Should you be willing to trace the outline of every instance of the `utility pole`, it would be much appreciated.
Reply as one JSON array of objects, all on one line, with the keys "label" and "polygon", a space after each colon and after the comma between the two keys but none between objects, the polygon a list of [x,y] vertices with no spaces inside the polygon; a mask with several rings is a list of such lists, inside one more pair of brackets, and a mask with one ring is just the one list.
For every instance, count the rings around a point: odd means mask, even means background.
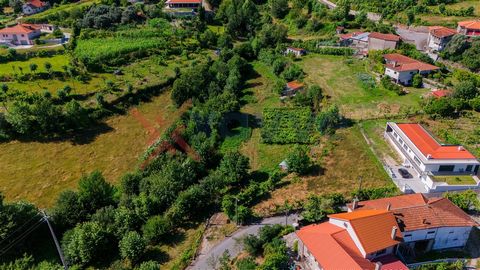
[{"label": "utility pole", "polygon": [[41,213],[48,226],[50,231],[56,247],[62,263],[63,265],[65,270],[68,270],[68,267],[62,252],[61,247],[53,230],[53,227],[52,227],[44,210],[42,210]]}]

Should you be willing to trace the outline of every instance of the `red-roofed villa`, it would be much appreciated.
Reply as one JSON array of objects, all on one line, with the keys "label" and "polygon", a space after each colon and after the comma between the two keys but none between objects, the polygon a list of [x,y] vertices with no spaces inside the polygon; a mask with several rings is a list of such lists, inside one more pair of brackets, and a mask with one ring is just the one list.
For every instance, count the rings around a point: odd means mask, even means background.
[{"label": "red-roofed villa", "polygon": [[403,164],[407,167],[412,167],[428,192],[437,192],[453,190],[476,189],[480,188],[480,180],[477,176],[480,168],[480,163],[475,156],[461,145],[449,145],[441,144],[426,130],[420,124],[402,123],[387,122],[384,136],[403,159]]},{"label": "red-roofed villa", "polygon": [[41,35],[41,28],[39,25],[23,24],[18,24],[14,26],[0,29],[0,44],[23,45],[33,45],[33,40]]},{"label": "red-roofed villa", "polygon": [[413,80],[413,76],[418,73],[421,75],[426,75],[430,73],[439,69],[439,67],[426,63],[419,61],[397,53],[383,55],[386,63],[385,70],[385,74],[394,80],[398,83],[405,85],[410,85]]},{"label": "red-roofed villa", "polygon": [[457,32],[464,35],[473,37],[474,36],[480,36],[480,20],[472,20],[470,21],[466,21],[458,22]]},{"label": "red-roofed villa", "polygon": [[453,29],[448,28],[441,26],[431,26],[433,27],[429,27],[429,33],[427,41],[427,49],[428,53],[432,54],[436,54],[444,49],[447,44],[457,32]]}]

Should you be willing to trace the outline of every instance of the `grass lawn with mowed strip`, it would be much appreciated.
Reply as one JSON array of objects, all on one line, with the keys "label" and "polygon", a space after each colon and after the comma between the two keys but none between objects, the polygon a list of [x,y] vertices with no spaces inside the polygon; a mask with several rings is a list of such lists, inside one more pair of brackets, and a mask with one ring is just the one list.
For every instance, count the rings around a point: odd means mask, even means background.
[{"label": "grass lawn with mowed strip", "polygon": [[[105,122],[106,126],[83,134],[79,134],[78,138],[86,140],[90,137],[91,141],[73,143],[69,141],[49,142],[26,142],[14,141],[0,144],[0,152],[3,156],[0,160],[0,191],[6,196],[7,200],[27,200],[42,208],[52,206],[58,195],[63,190],[76,188],[78,179],[83,175],[98,169],[102,172],[108,181],[116,183],[121,175],[136,168],[140,155],[146,150],[150,135],[138,120],[130,114],[111,117]],[[169,92],[165,92],[148,103],[141,104],[137,108],[145,117],[153,123],[159,118],[163,120],[162,126],[155,125],[162,132],[178,118],[183,110],[177,110],[171,101]]]},{"label": "grass lawn with mowed strip", "polygon": [[422,94],[428,92],[428,89],[408,89],[413,92],[403,96],[399,96],[393,92],[377,88],[368,90],[363,88],[358,77],[359,74],[371,74],[368,68],[367,62],[357,59],[340,56],[332,56],[311,54],[303,58],[301,62],[298,62],[306,73],[305,81],[309,84],[318,84],[327,95],[331,97],[333,103],[337,104],[345,116],[354,119],[363,119],[399,113],[402,107],[410,107],[419,108],[419,102]]},{"label": "grass lawn with mowed strip", "polygon": [[450,185],[475,185],[476,183],[472,176],[468,175],[434,175],[436,176],[431,176],[432,180],[436,182],[445,182]]}]

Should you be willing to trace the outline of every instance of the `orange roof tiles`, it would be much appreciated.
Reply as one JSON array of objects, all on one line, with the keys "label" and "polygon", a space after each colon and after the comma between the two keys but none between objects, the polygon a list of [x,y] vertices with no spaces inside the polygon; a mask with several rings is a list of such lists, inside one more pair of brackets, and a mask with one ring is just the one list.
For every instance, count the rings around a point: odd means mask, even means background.
[{"label": "orange roof tiles", "polygon": [[287,87],[292,90],[297,90],[304,87],[305,85],[301,82],[294,80],[296,81],[292,81],[287,83]]},{"label": "orange roof tiles", "polygon": [[417,124],[396,124],[402,131],[418,149],[426,158],[439,159],[477,159],[469,151],[460,146],[444,145],[440,145],[421,125]]},{"label": "orange roof tiles", "polygon": [[385,34],[376,32],[372,32],[371,34],[370,32],[369,38],[374,38],[383,40],[392,41],[398,42],[400,39],[400,37],[396,35],[392,34]]},{"label": "orange roof tiles", "polygon": [[428,28],[431,35],[436,36],[434,37],[442,38],[450,36],[457,34],[456,30],[448,28],[441,26],[433,26]]},{"label": "orange roof tiles", "polygon": [[[327,222],[324,223],[311,225],[302,228],[298,231],[296,233],[302,242],[308,249],[310,253],[314,256],[323,269],[338,269],[361,270],[374,270],[376,265],[359,256],[360,252],[348,235],[345,229],[339,227]],[[343,248],[344,246],[349,248],[347,250]]]},{"label": "orange roof tiles", "polygon": [[386,54],[384,55],[384,59],[389,62],[394,62],[394,64],[389,63],[385,66],[396,71],[402,71],[417,70],[422,71],[435,70],[439,69],[439,67],[422,62],[406,56],[400,54],[394,53],[392,54]]},{"label": "orange roof tiles", "polygon": [[[357,209],[351,213],[366,211],[374,209],[386,209],[390,203],[390,212],[393,213],[399,222],[399,226],[402,231],[411,231],[421,229],[425,229],[441,227],[452,227],[475,226],[477,225],[466,213],[456,206],[446,198],[432,198],[428,199],[421,194],[411,194],[373,200],[358,202]],[[347,206],[351,209],[352,203]]]},{"label": "orange roof tiles", "polygon": [[397,230],[395,239],[391,239],[392,228],[398,226],[392,213],[385,210],[360,210],[358,211],[329,215],[330,219],[337,219],[349,221],[365,252],[370,253],[396,245],[402,237],[401,236],[400,230]]},{"label": "orange roof tiles", "polygon": [[463,28],[469,29],[480,30],[480,21],[474,20],[469,20],[471,21],[466,21],[458,22],[458,25]]},{"label": "orange roof tiles", "polygon": [[452,93],[450,90],[442,89],[437,89],[439,90],[435,90],[430,92],[432,96],[434,96],[436,98],[440,98],[448,96]]},{"label": "orange roof tiles", "polygon": [[33,32],[39,29],[36,25],[24,24],[18,24],[12,27],[8,27],[3,29],[0,29],[0,33],[7,34],[28,34]]},{"label": "orange roof tiles", "polygon": [[43,7],[47,5],[48,4],[39,0],[31,0],[29,1],[25,4],[31,5],[37,8],[39,8]]},{"label": "orange roof tiles", "polygon": [[296,51],[304,51],[304,49],[303,48],[291,47],[287,47],[288,49]]}]

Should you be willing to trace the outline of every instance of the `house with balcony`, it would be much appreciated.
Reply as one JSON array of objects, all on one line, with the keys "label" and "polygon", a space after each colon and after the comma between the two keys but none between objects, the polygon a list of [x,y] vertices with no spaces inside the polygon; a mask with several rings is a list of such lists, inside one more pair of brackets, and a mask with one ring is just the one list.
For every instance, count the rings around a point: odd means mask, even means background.
[{"label": "house with balcony", "polygon": [[458,22],[457,31],[460,34],[465,35],[469,37],[473,37],[480,36],[480,20],[469,20],[471,21],[466,21]]},{"label": "house with balcony", "polygon": [[411,85],[415,74],[419,74],[423,76],[427,75],[432,72],[439,70],[440,68],[436,66],[426,63],[417,60],[397,53],[391,54],[385,54],[384,56],[385,64],[385,75],[389,77],[397,83],[404,85]]},{"label": "house with balcony", "polygon": [[426,50],[428,54],[432,59],[437,60],[439,51],[440,52],[443,50],[447,44],[457,32],[453,29],[448,28],[441,26],[433,26],[429,28],[429,33],[427,41],[427,46]]},{"label": "house with balcony", "polygon": [[398,246],[397,252],[402,253],[403,257],[412,257],[433,250],[440,250],[452,248],[462,248],[466,245],[473,227],[478,225],[470,216],[446,198],[428,198],[420,193],[366,201],[355,201],[347,205],[348,212],[354,213],[358,211],[379,210],[386,210],[395,217],[401,236],[402,241]]},{"label": "house with balcony", "polygon": [[420,180],[424,186],[427,192],[439,192],[456,190],[475,189],[480,188],[480,180],[478,177],[480,167],[480,163],[476,157],[461,145],[452,145],[440,144],[424,127],[419,124],[411,123],[401,123],[387,122],[384,134],[386,139],[396,151],[403,160],[403,165],[408,168],[412,168],[416,175]]},{"label": "house with balcony", "polygon": [[301,262],[305,265],[305,269],[319,270],[321,269],[330,270],[344,269],[355,270],[370,270],[391,269],[404,270],[408,269],[395,255],[397,245],[402,242],[401,232],[393,214],[385,209],[380,210],[361,210],[353,212],[329,215],[329,221],[323,223],[306,226],[302,228],[295,233],[298,240],[298,251]]}]

